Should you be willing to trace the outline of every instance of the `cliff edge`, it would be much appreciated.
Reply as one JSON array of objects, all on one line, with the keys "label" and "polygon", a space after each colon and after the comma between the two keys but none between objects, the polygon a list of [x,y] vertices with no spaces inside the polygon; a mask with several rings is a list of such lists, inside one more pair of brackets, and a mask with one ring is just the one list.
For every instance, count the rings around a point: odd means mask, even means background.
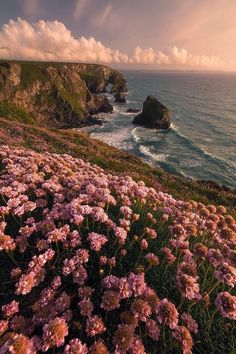
[{"label": "cliff edge", "polygon": [[23,123],[28,123],[46,127],[67,128],[73,128],[94,123],[93,115],[102,112],[112,112],[113,109],[104,93],[111,84],[110,90],[114,94],[121,91],[127,91],[126,82],[122,74],[115,70],[103,65],[93,64],[48,63],[40,62],[30,62],[0,61],[0,116]]}]

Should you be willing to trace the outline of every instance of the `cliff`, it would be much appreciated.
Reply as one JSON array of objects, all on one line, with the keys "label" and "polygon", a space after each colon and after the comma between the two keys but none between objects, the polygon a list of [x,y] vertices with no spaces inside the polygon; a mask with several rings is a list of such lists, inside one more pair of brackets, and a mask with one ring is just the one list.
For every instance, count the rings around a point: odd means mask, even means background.
[{"label": "cliff", "polygon": [[0,61],[0,116],[13,120],[24,123],[36,124],[40,126],[63,128],[70,128],[93,123],[94,119],[92,116],[100,112],[111,112],[112,108],[105,95],[101,95],[107,90],[108,85],[111,85],[111,92],[115,93],[126,90],[126,82],[122,74],[104,65],[86,64],[52,63]]}]

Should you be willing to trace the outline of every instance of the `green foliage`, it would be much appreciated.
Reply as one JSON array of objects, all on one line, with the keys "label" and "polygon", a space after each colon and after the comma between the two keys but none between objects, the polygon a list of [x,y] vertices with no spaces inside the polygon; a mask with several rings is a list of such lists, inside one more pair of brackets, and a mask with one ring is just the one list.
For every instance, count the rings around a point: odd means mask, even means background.
[{"label": "green foliage", "polygon": [[11,104],[8,102],[5,101],[0,103],[0,116],[6,117],[12,120],[19,121],[17,122],[28,124],[35,124],[35,121],[33,117],[24,110],[21,108],[16,107],[15,105]]},{"label": "green foliage", "polygon": [[94,86],[98,85],[101,79],[101,75],[98,75],[98,73],[93,71],[88,71],[86,72],[81,72],[80,75],[81,79],[84,80],[89,88]]},{"label": "green foliage", "polygon": [[80,105],[79,101],[79,97],[76,96],[76,95],[69,91],[64,88],[63,89],[59,88],[61,89],[58,89],[59,94],[69,103],[75,112],[76,113],[78,114],[81,119],[83,119],[86,113],[84,108]]},{"label": "green foliage", "polygon": [[21,85],[25,88],[31,85],[37,81],[43,82],[43,83],[47,81],[48,80],[48,76],[46,70],[46,64],[42,63],[38,63],[22,62],[21,65]]}]

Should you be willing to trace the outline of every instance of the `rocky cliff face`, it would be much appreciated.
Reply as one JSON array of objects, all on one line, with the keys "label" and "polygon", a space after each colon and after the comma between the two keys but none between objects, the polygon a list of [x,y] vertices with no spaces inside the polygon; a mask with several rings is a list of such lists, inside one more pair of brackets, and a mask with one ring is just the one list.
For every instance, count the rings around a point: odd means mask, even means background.
[{"label": "rocky cliff face", "polygon": [[126,82],[123,76],[117,71],[106,66],[93,64],[75,64],[51,63],[12,62],[5,61],[0,63],[0,116],[27,123],[34,123],[41,126],[52,127],[75,127],[92,123],[95,119],[91,116],[101,112],[111,112],[112,108],[105,95],[100,94],[105,91],[110,83],[111,85],[111,91],[116,93],[116,86],[123,86],[123,90],[126,90]]}]

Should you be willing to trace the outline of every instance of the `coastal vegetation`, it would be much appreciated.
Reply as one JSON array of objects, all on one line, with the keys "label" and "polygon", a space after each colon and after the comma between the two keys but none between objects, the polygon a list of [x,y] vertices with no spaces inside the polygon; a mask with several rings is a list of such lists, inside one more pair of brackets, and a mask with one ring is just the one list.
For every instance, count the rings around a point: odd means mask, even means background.
[{"label": "coastal vegetation", "polygon": [[[146,163],[125,151],[107,145],[76,129],[65,129],[93,123],[91,114],[112,109],[106,97],[99,94],[105,91],[108,84],[112,85],[111,91],[120,99],[125,98],[126,83],[122,75],[104,66],[85,64],[4,62],[0,64],[0,292],[0,353],[31,354],[43,352],[69,354],[131,354],[222,353],[233,354],[236,350],[236,295],[235,291],[236,277],[236,191],[209,181],[197,181],[177,175],[173,175]],[[171,112],[153,97],[149,96],[139,117],[159,115],[158,128],[162,122],[168,129]]]},{"label": "coastal vegetation", "polygon": [[0,347],[2,353],[34,353],[38,352],[61,353],[181,353],[234,353],[236,348],[235,336],[236,298],[234,290],[236,282],[235,254],[236,228],[235,219],[228,214],[224,206],[207,205],[191,200],[185,202],[161,191],[158,187],[147,187],[143,181],[136,181],[128,175],[119,175],[106,172],[98,166],[67,154],[38,153],[24,148],[2,146],[0,153],[1,174],[0,179],[0,210],[1,214],[0,229],[1,295]]}]

